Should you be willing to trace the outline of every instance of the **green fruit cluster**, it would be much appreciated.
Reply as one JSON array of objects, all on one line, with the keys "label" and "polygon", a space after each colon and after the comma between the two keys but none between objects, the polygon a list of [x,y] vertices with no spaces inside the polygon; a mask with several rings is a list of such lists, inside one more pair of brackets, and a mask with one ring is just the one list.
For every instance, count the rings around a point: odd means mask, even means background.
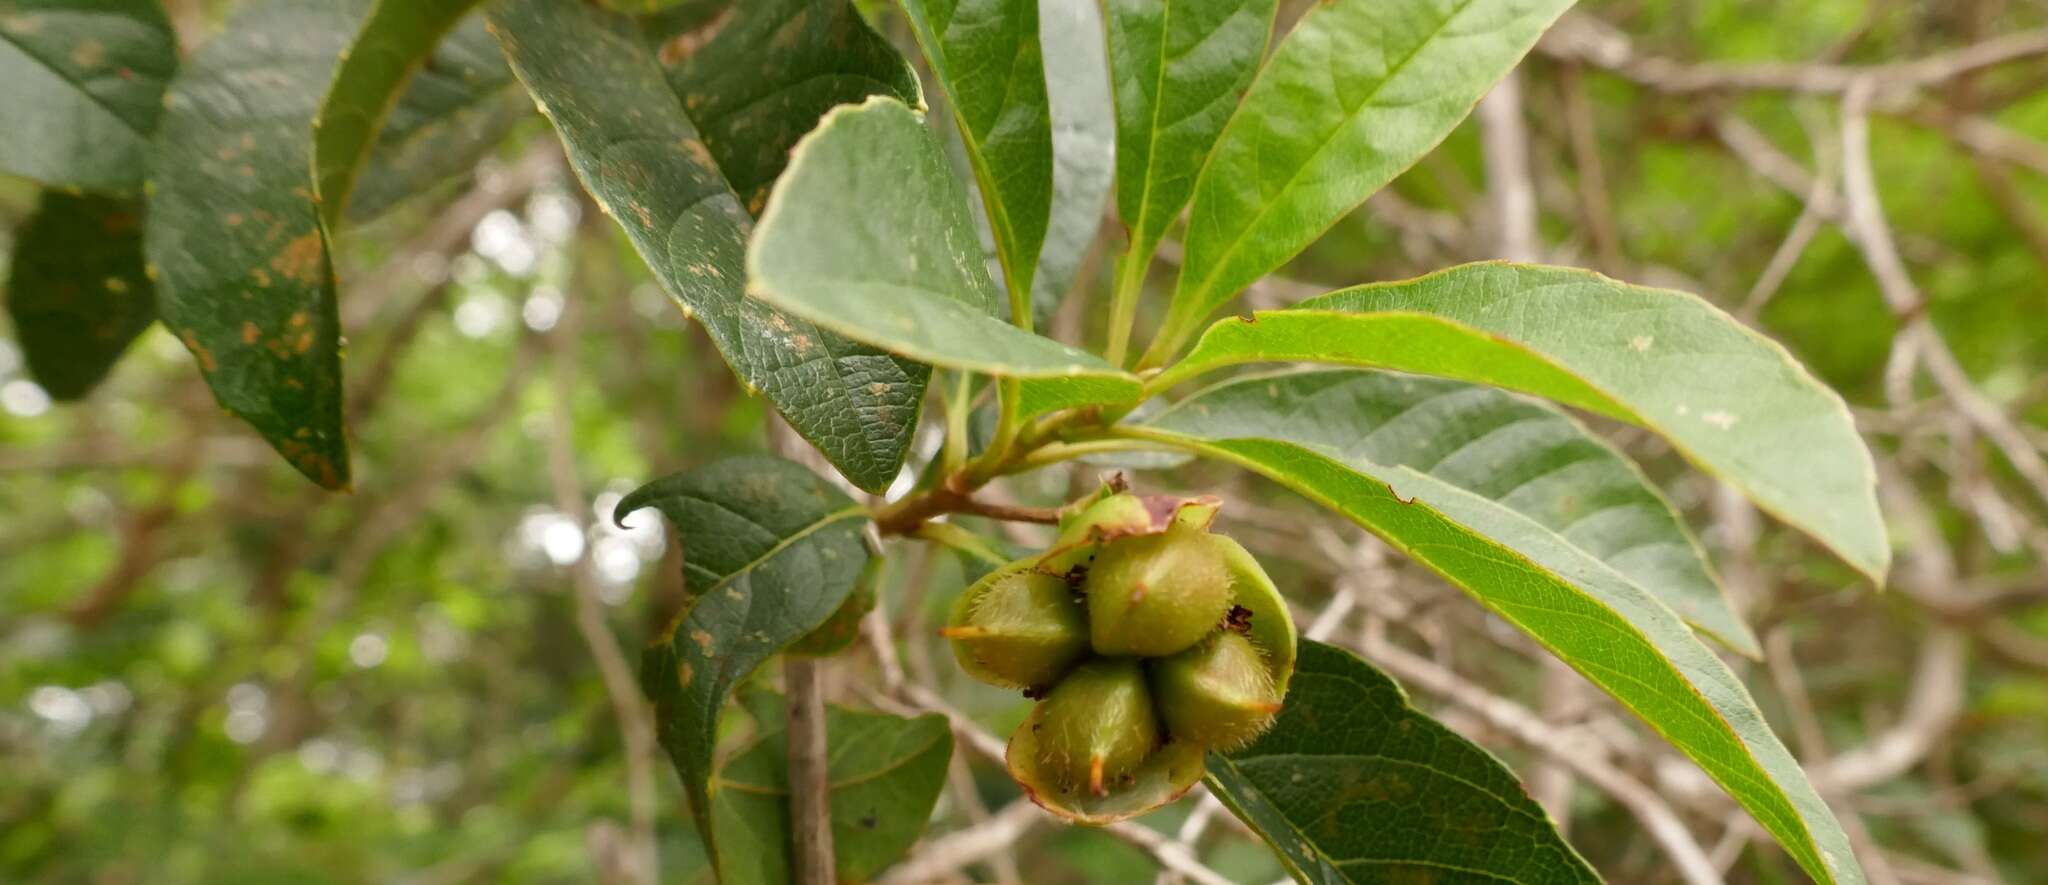
[{"label": "green fruit cluster", "polygon": [[1011,739],[1008,768],[1039,804],[1080,823],[1105,823],[1141,813],[1176,798],[1201,777],[1205,752],[1241,747],[1269,728],[1282,703],[1295,652],[1295,630],[1283,600],[1252,556],[1233,540],[1208,531],[1218,506],[1214,499],[1163,500],[1107,489],[1068,508],[1059,539],[1050,550],[997,568],[960,595],[944,632],[964,670],[987,683],[1023,689],[1040,703]]}]

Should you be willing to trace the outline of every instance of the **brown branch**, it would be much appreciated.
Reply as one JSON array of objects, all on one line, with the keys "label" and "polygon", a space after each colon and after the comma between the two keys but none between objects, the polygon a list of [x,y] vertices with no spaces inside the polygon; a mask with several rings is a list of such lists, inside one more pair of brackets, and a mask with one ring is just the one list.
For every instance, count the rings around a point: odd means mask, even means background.
[{"label": "brown branch", "polygon": [[2048,29],[2020,32],[1919,59],[1875,65],[1847,65],[1817,62],[1689,63],[1637,52],[1629,38],[1611,26],[1588,17],[1574,15],[1550,31],[1539,44],[1539,50],[1550,57],[1578,62],[1613,72],[1639,84],[1661,92],[1680,95],[1713,92],[1780,91],[1814,94],[1845,94],[1859,81],[1870,81],[1888,92],[1925,87],[1998,65],[2048,55]]},{"label": "brown branch", "polygon": [[819,661],[785,655],[783,664],[787,695],[787,758],[791,803],[792,862],[793,880],[798,885],[833,885],[836,881],[835,858],[831,826],[829,751],[822,690],[818,678]]},{"label": "brown branch", "polygon": [[876,515],[874,524],[883,536],[910,535],[927,521],[938,516],[957,513],[985,517],[1001,521],[1053,525],[1058,523],[1058,509],[1003,504],[974,498],[963,475],[955,474],[929,490],[897,502]]},{"label": "brown branch", "polygon": [[[641,695],[634,670],[605,620],[591,552],[587,549],[571,567],[576,627],[596,663],[621,733],[625,763],[632,830],[619,854],[622,879],[652,884],[660,880],[656,837],[655,732],[651,711]],[[547,448],[549,472],[557,510],[587,533],[589,508],[578,476],[573,435],[574,377],[578,322],[574,307],[567,308],[550,334],[553,387]]]}]

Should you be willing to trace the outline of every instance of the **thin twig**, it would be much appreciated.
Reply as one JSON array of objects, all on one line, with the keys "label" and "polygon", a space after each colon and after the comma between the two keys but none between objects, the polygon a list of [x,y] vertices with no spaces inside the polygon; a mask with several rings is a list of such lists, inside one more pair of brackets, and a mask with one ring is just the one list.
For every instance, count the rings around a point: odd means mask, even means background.
[{"label": "thin twig", "polygon": [[2048,462],[2008,417],[1976,389],[1957,359],[1926,316],[1924,297],[1912,280],[1899,255],[1884,218],[1870,163],[1868,108],[1876,83],[1861,79],[1845,95],[1842,108],[1843,184],[1847,223],[1856,233],[1854,240],[1879,283],[1886,301],[1904,325],[1898,336],[1914,345],[1929,376],[1952,400],[1955,407],[1997,447],[2043,502],[2048,502]]},{"label": "thin twig", "polygon": [[[629,663],[605,619],[593,559],[587,551],[570,567],[574,590],[576,629],[596,662],[622,736],[632,830],[626,848],[633,860],[620,866],[623,877],[651,885],[660,879],[655,828],[657,810],[654,772],[655,746],[653,722]],[[549,471],[557,510],[587,533],[589,508],[580,482],[574,453],[572,404],[574,395],[576,313],[573,307],[565,311],[550,336],[553,383],[548,442]]]},{"label": "thin twig", "polygon": [[818,660],[785,655],[783,667],[788,706],[787,756],[790,788],[793,880],[798,885],[835,885],[835,858],[831,828],[829,752],[823,697],[818,678]]},{"label": "thin twig", "polygon": [[2048,54],[2048,30],[2027,31],[2005,35],[1951,51],[1919,59],[1866,66],[1800,62],[1686,63],[1636,52],[1629,38],[1610,26],[1588,17],[1572,16],[1546,34],[1538,49],[1551,57],[1576,61],[1617,73],[1634,82],[1665,93],[1684,94],[1707,92],[1775,91],[1823,94],[1845,94],[1859,81],[1869,81],[1889,92],[1930,86],[1983,69]]}]

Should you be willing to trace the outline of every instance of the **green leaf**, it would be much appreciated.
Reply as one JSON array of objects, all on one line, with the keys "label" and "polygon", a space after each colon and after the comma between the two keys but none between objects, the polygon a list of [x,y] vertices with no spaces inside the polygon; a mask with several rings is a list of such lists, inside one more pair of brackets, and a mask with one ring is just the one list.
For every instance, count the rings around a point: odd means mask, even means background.
[{"label": "green leaf", "polygon": [[1040,35],[1046,54],[1058,62],[1045,70],[1052,130],[1053,176],[1049,226],[1031,283],[1035,327],[1046,324],[1073,284],[1077,272],[1100,227],[1115,165],[1112,103],[1101,12],[1096,0],[1044,0],[1040,9]]},{"label": "green leaf", "polygon": [[157,0],[0,0],[0,101],[0,174],[18,175],[52,186],[132,195],[145,174],[145,151],[161,113],[163,92],[178,66],[177,36]]},{"label": "green leaf", "polygon": [[44,191],[36,211],[20,232],[6,288],[7,305],[32,378],[59,401],[83,397],[106,376],[128,345],[155,320],[154,288],[144,272],[140,208],[132,200]]},{"label": "green leaf", "polygon": [[701,830],[710,816],[711,777],[719,714],[735,687],[767,659],[823,623],[851,592],[869,555],[861,535],[867,520],[864,510],[824,480],[793,462],[767,457],[739,457],[655,481],[624,497],[614,515],[619,519],[645,506],[659,509],[675,527],[683,548],[686,586],[694,601],[642,655],[642,688],[655,704],[659,737],[680,774]]},{"label": "green leaf", "polygon": [[1875,498],[1875,468],[1843,402],[1775,344],[1694,295],[1629,285],[1587,271],[1481,262],[1408,281],[1356,287],[1306,301],[1289,310],[1258,312],[1248,319],[1227,318],[1212,326],[1188,357],[1156,380],[1155,390],[1219,366],[1252,361],[1309,361],[1363,365],[1447,376],[1522,390],[1655,430],[1700,467],[1743,491],[1767,511],[1812,535],[1872,579],[1882,582],[1891,554]]},{"label": "green leaf", "polygon": [[1208,766],[1211,791],[1267,842],[1299,881],[1321,885],[1374,882],[1498,881],[1520,883],[1597,883],[1602,880],[1558,833],[1542,808],[1527,795],[1517,777],[1493,756],[1412,707],[1402,689],[1381,671],[1346,651],[1316,641],[1304,641],[1286,702],[1273,728],[1252,745],[1228,754],[1210,754]]},{"label": "green leaf", "polygon": [[987,271],[960,183],[950,174],[937,139],[918,114],[894,99],[874,98],[861,105],[836,108],[797,147],[788,168],[770,198],[747,256],[749,294],[850,338],[929,364],[1010,377],[1079,377],[1134,397],[1138,381],[1094,356],[997,319],[1001,300]]},{"label": "green leaf", "polygon": [[[1453,427],[1433,413],[1466,397],[1506,396],[1477,387],[1439,400],[1424,397],[1415,411],[1387,411],[1378,401],[1399,402],[1402,385],[1455,391],[1460,386],[1381,373],[1326,373],[1229,383],[1172,408],[1132,434],[1255,470],[1345,516],[1466,590],[1482,605],[1525,632],[1643,719],[1729,791],[1811,876],[1825,882],[1861,882],[1863,877],[1840,826],[1758,710],[1745,687],[1668,606],[1621,571],[1552,526],[1563,503],[1517,509],[1526,496],[1574,491],[1540,481],[1519,494],[1479,479],[1491,447],[1485,438],[1462,451],[1442,451],[1432,437]],[[1352,402],[1333,407],[1302,395],[1335,377],[1346,384],[1331,389]],[[1528,477],[1530,466],[1504,461],[1504,476]],[[1529,464],[1541,465],[1556,456],[1538,455]],[[1513,445],[1493,456],[1521,455]],[[1464,479],[1476,487],[1464,489],[1450,479]],[[1608,494],[1606,483],[1588,487]]]},{"label": "green leaf", "polygon": [[258,0],[247,5],[188,63],[169,91],[155,140],[145,231],[145,252],[156,275],[159,311],[166,326],[192,351],[222,408],[253,425],[300,472],[326,489],[347,488],[350,468],[342,414],[341,348],[333,272],[307,179],[311,153],[311,122],[336,61],[367,7],[365,0]]},{"label": "green leaf", "polygon": [[966,148],[995,238],[1009,296],[1010,316],[1018,325],[1028,325],[1034,273],[1045,237],[1053,199],[1054,149],[1045,72],[1042,64],[1037,0],[901,0],[916,40],[947,95]]},{"label": "green leaf", "polygon": [[[826,723],[831,749],[828,776],[836,882],[866,882],[907,851],[926,826],[945,781],[954,741],[946,718],[933,714],[912,719],[827,707]],[[721,768],[714,780],[712,799],[721,873],[726,881],[770,884],[790,881],[786,723],[777,715],[757,738]]]},{"label": "green leaf", "polygon": [[832,106],[859,102],[871,95],[887,95],[921,106],[921,91],[909,62],[863,21],[850,2],[806,0],[757,0],[733,5],[729,14],[701,24],[676,16],[647,25],[647,35],[666,70],[666,76],[724,176],[754,217],[760,214],[774,182],[788,164],[790,150]]},{"label": "green leaf", "polygon": [[385,119],[400,96],[401,90],[432,54],[443,38],[478,0],[375,0],[375,5],[343,55],[314,121],[313,174],[315,200],[319,202],[323,223],[331,229],[339,225],[355,179],[364,164]]},{"label": "green leaf", "polygon": [[1130,238],[1129,254],[1138,262],[1148,262],[1163,234],[1186,205],[1194,190],[1197,174],[1251,80],[1270,38],[1276,7],[1274,0],[1108,0],[1109,49],[1116,78],[1117,206]]},{"label": "green leaf", "polygon": [[348,217],[358,223],[374,219],[399,204],[452,177],[469,172],[517,124],[534,116],[534,105],[516,79],[480,16],[473,15],[456,26],[414,75],[386,120],[348,202]]},{"label": "green leaf", "polygon": [[1522,58],[1549,24],[1571,5],[1571,0],[1336,0],[1314,6],[1279,45],[1228,124],[1196,183],[1185,242],[1184,262],[1166,323],[1147,356],[1149,365],[1159,365],[1177,351],[1201,320],[1240,291],[1299,252],[1350,211],[1436,146],[1469,112],[1478,99]]},{"label": "green leaf", "polygon": [[[908,450],[930,369],[850,342],[745,297],[744,261],[750,221],[737,186],[758,184],[730,179],[721,158],[750,157],[748,164],[733,160],[733,172],[763,182],[774,177],[773,160],[831,104],[868,90],[910,88],[901,60],[876,53],[873,39],[841,4],[743,3],[699,32],[652,36],[633,20],[578,2],[507,0],[487,10],[512,66],[556,128],[585,187],[618,223],[683,310],[699,319],[743,383],[757,389],[856,486],[876,492],[894,479]],[[745,62],[676,75],[686,81],[679,95],[660,59],[685,63],[692,49]],[[745,125],[746,138],[725,137]]]}]

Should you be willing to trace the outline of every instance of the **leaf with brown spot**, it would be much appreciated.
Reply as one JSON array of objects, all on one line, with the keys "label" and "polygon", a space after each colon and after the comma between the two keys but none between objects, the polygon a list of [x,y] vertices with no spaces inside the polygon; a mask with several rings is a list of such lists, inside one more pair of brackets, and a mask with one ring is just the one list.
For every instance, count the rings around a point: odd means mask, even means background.
[{"label": "leaf with brown spot", "polygon": [[724,459],[697,470],[660,479],[624,497],[614,514],[618,520],[646,506],[660,510],[675,527],[683,549],[685,580],[693,603],[642,655],[642,687],[655,705],[659,737],[681,775],[701,832],[709,833],[710,784],[719,715],[733,689],[763,662],[826,621],[852,592],[869,554],[861,535],[868,523],[864,510],[826,481],[793,462],[766,456]]},{"label": "leaf with brown spot", "polygon": [[127,199],[70,195],[45,190],[35,213],[22,228],[6,287],[7,307],[32,378],[58,400],[79,399],[99,383],[127,348],[155,319],[154,287],[144,271],[138,205]]},{"label": "leaf with brown spot", "polygon": [[[930,369],[819,329],[746,297],[743,258],[752,219],[742,195],[759,194],[781,174],[791,146],[832,106],[879,93],[919,102],[916,80],[907,63],[842,0],[750,0],[715,21],[694,7],[639,21],[585,4],[537,0],[511,0],[489,8],[490,19],[515,69],[537,101],[545,105],[583,185],[622,229],[667,291],[707,332],[745,387],[758,391],[853,483],[872,492],[884,489],[896,476],[908,451]],[[794,21],[789,49],[770,45]]]},{"label": "leaf with brown spot", "polygon": [[[331,261],[320,236],[315,206],[306,196],[313,117],[335,62],[368,5],[367,0],[258,0],[244,7],[221,34],[196,53],[169,91],[153,149],[157,158],[144,235],[145,253],[158,271],[159,311],[198,359],[221,407],[251,424],[302,473],[325,488],[345,488],[350,474],[343,424],[339,325]],[[294,314],[305,318],[299,333],[277,347],[244,337],[247,324],[262,330],[287,329]],[[259,223],[232,225],[226,219],[237,214]],[[261,82],[262,101],[246,94]],[[253,298],[252,281],[263,293]]]}]

